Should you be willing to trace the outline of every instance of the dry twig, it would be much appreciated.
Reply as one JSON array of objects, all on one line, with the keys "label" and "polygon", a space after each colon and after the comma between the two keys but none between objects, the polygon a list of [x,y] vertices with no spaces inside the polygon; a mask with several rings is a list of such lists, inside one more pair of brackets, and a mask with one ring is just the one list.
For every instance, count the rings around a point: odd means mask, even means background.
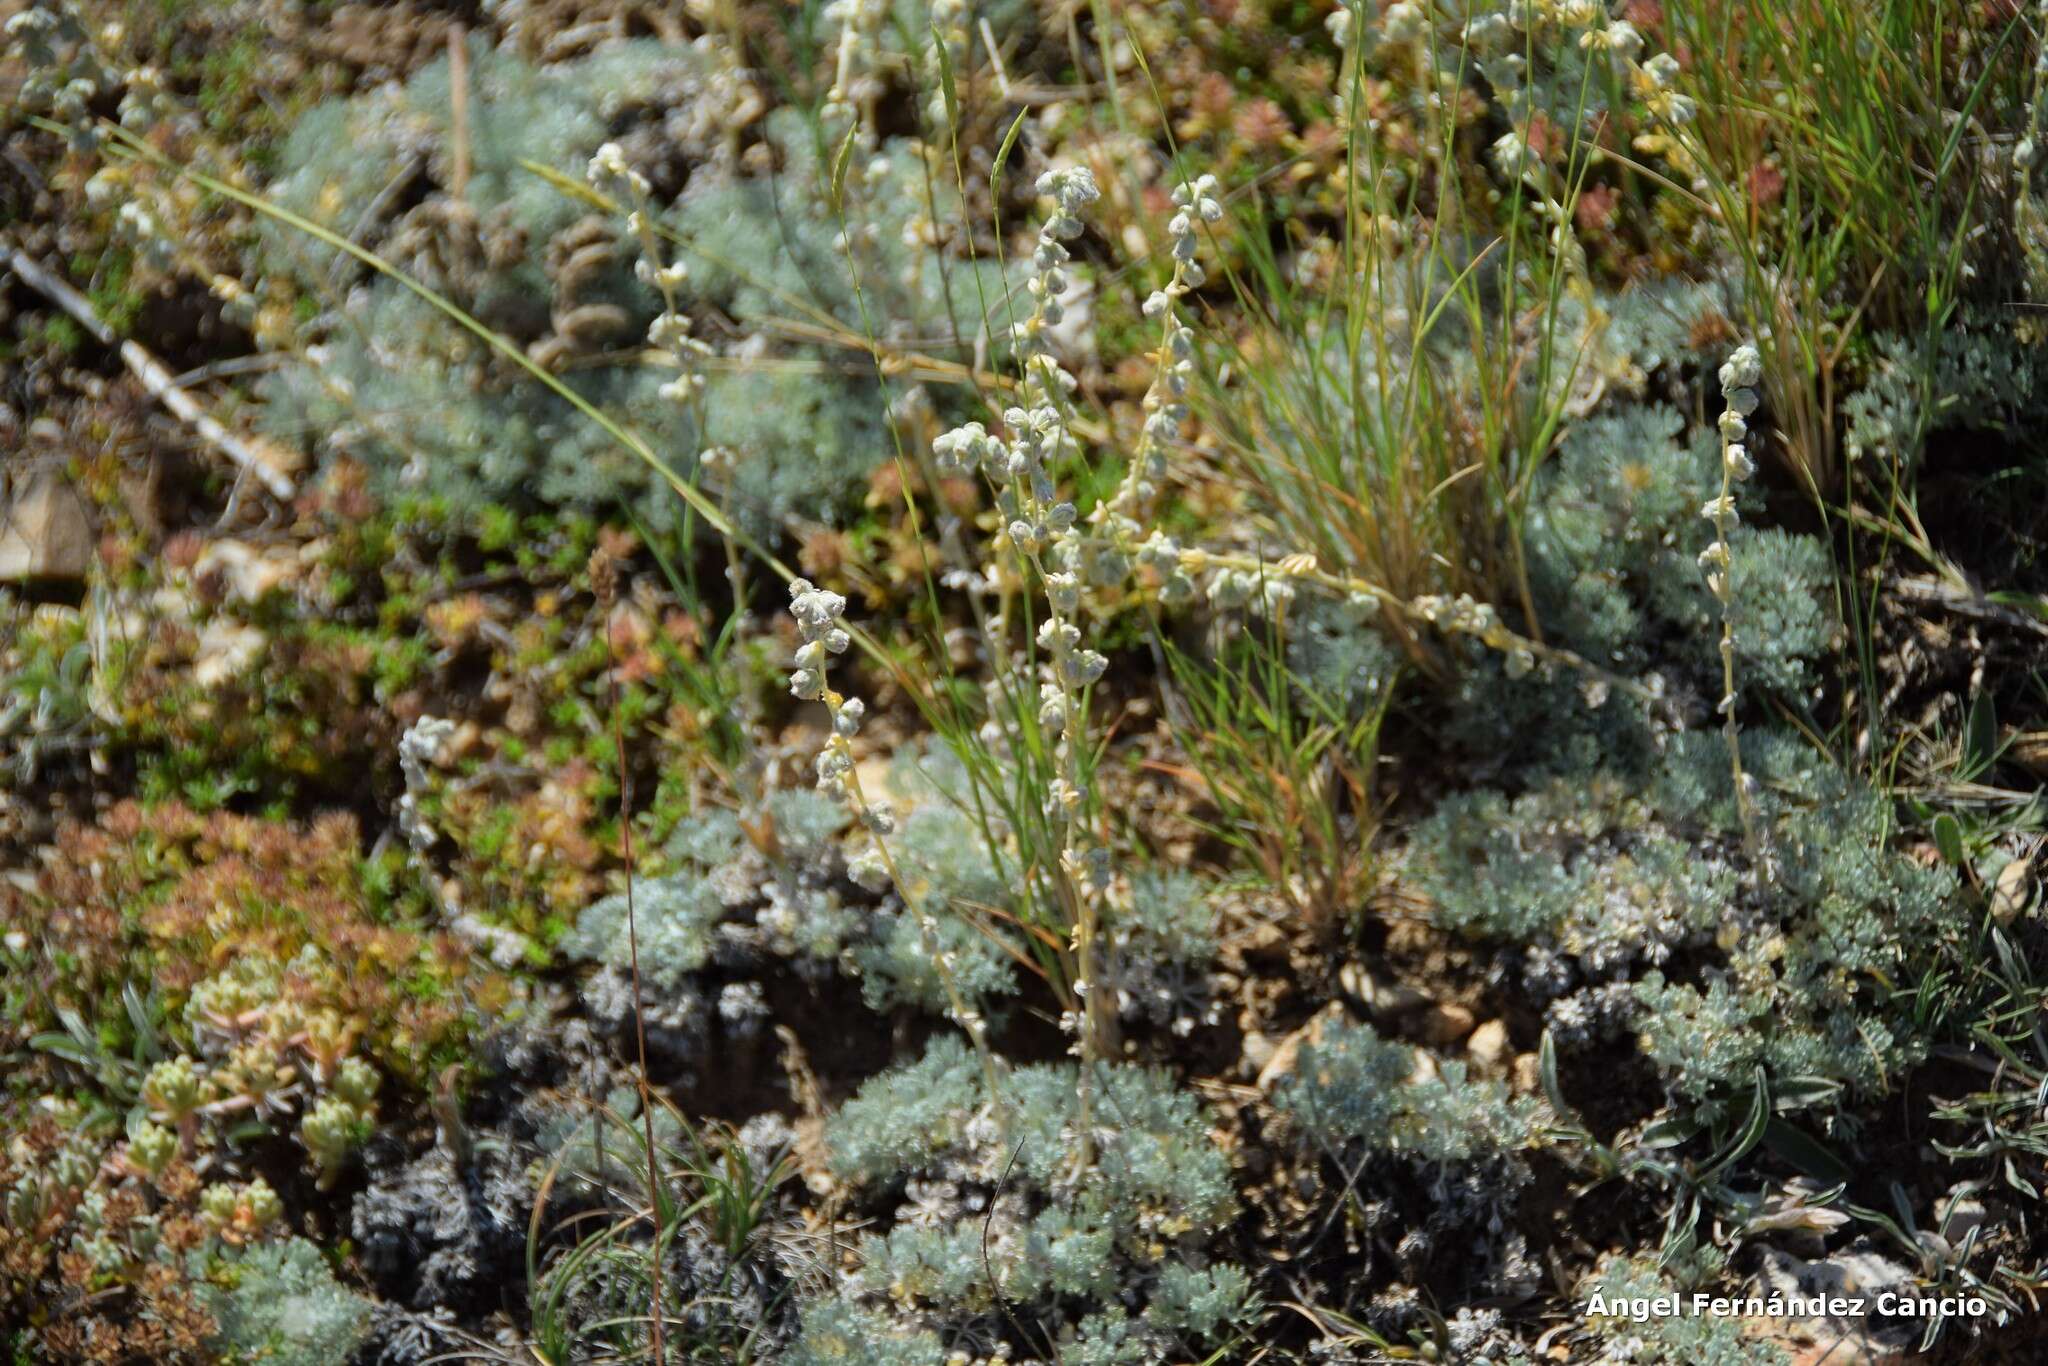
[{"label": "dry twig", "polygon": [[257,477],[276,498],[291,499],[296,493],[294,482],[262,453],[214,419],[178,383],[172,373],[137,341],[118,339],[82,294],[17,248],[0,248],[0,257],[20,279],[69,314],[101,344],[116,347],[124,363],[149,392],[171,412],[244,471]]}]

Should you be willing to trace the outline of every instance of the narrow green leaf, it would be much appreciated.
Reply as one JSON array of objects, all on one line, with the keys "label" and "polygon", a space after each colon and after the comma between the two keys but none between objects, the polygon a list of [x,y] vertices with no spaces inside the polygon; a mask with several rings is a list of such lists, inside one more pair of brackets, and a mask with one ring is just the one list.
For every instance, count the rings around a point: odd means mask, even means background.
[{"label": "narrow green leaf", "polygon": [[1965,855],[1961,825],[1953,814],[1945,812],[1936,817],[1932,829],[1934,840],[1943,859],[1952,866],[1960,867],[1964,863]]},{"label": "narrow green leaf", "polygon": [[1695,1119],[1668,1116],[1646,1126],[1636,1143],[1640,1149],[1659,1150],[1678,1146],[1696,1136],[1703,1126]]},{"label": "narrow green leaf", "polygon": [[1760,1066],[1755,1069],[1750,1109],[1732,1147],[1701,1173],[1698,1179],[1704,1182],[1741,1159],[1756,1147],[1766,1132],[1770,1115],[1770,1092],[1764,1069]]},{"label": "narrow green leaf", "polygon": [[855,144],[858,127],[857,123],[849,126],[834,157],[830,178],[830,199],[835,215],[843,217],[843,191],[852,151]]},{"label": "narrow green leaf", "polygon": [[989,179],[992,193],[999,192],[1003,170],[1020,133],[1029,110],[1019,111],[1006,134],[993,161]]},{"label": "narrow green leaf", "polygon": [[528,158],[521,158],[517,164],[526,171],[544,180],[565,196],[572,197],[601,212],[617,213],[621,210],[616,203],[583,182],[550,166]]},{"label": "narrow green leaf", "polygon": [[1842,1090],[1841,1083],[1830,1078],[1808,1075],[1799,1075],[1779,1079],[1773,1095],[1773,1109],[1779,1113],[1787,1113],[1831,1100]]},{"label": "narrow green leaf", "polygon": [[1972,700],[1966,720],[1963,761],[1966,778],[1975,778],[1989,769],[1997,755],[1997,721],[1995,701],[1989,691],[1980,691]]},{"label": "narrow green leaf", "polygon": [[1556,1049],[1551,1031],[1546,1027],[1539,1044],[1539,1074],[1544,1091],[1554,1111],[1562,1118],[1569,1117],[1574,1113],[1564,1098],[1558,1079]]},{"label": "narrow green leaf", "polygon": [[940,87],[945,113],[949,137],[956,138],[959,125],[957,92],[950,48],[935,22],[931,27],[931,36],[939,67]]},{"label": "narrow green leaf", "polygon": [[1850,1165],[1819,1140],[1784,1119],[1774,1117],[1766,1125],[1763,1140],[1764,1146],[1776,1156],[1809,1177],[1830,1185],[1846,1182],[1854,1173]]},{"label": "narrow green leaf", "polygon": [[1999,589],[1986,595],[1988,601],[2028,613],[2041,620],[2048,621],[2048,597]]},{"label": "narrow green leaf", "polygon": [[86,1068],[97,1068],[104,1059],[101,1055],[66,1034],[55,1032],[46,1032],[32,1037],[28,1043],[32,1049],[54,1055]]}]

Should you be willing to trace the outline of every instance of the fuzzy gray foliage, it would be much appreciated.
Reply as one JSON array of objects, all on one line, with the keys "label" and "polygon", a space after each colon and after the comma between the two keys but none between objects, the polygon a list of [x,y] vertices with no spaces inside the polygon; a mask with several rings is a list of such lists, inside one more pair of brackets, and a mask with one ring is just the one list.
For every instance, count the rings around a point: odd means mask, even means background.
[{"label": "fuzzy gray foliage", "polygon": [[209,1278],[199,1283],[198,1298],[217,1323],[217,1346],[237,1360],[261,1361],[279,1366],[344,1366],[370,1327],[371,1304],[340,1285],[318,1247],[297,1237],[253,1247],[216,1266]]},{"label": "fuzzy gray foliage", "polygon": [[2048,354],[2039,343],[2015,336],[2006,310],[1964,309],[1954,323],[1922,344],[1892,333],[1875,338],[1873,361],[1863,384],[1843,402],[1847,425],[1843,446],[1849,457],[1911,470],[1920,464],[1931,434],[1960,431],[2003,434],[2011,441],[2048,418]]},{"label": "fuzzy gray foliage", "polygon": [[[1910,1010],[1880,983],[1911,980],[1963,926],[1952,872],[1924,866],[1892,847],[1890,805],[1795,735],[1758,730],[1744,735],[1744,764],[1761,785],[1759,827],[1772,882],[1766,895],[1745,884],[1725,747],[1717,734],[1670,736],[1653,764],[1594,764],[1512,798],[1488,792],[1454,796],[1418,828],[1409,856],[1446,927],[1523,950],[1521,990],[1544,1002],[1582,983],[1591,996],[1566,997],[1565,1022],[1601,1033],[1600,1015],[1625,1018],[1675,1094],[1713,1114],[1743,1102],[1756,1066],[1812,1104],[1843,1088],[1867,1094],[1925,1053],[1926,1042]],[[1632,982],[1632,1003],[1617,991]]]},{"label": "fuzzy gray foliage", "polygon": [[1074,1162],[1082,1100],[1075,1066],[1045,1065],[1017,1069],[992,1100],[979,1061],[958,1038],[943,1036],[919,1060],[870,1081],[827,1125],[831,1168],[889,1216],[887,1229],[861,1238],[861,1264],[828,1300],[807,1309],[801,1360],[850,1360],[851,1344],[873,1339],[896,1351],[911,1343],[1003,1332],[1008,1323],[1030,1321],[1049,1336],[1073,1335],[1081,1359],[1106,1362],[1156,1360],[1227,1330],[1248,1312],[1250,1283],[1240,1270],[1207,1260],[1208,1244],[1234,1206],[1227,1159],[1210,1140],[1198,1104],[1163,1073],[1127,1066],[1100,1066],[1094,1074],[1088,1132],[1095,1158],[1085,1169]]},{"label": "fuzzy gray foliage", "polygon": [[[369,245],[559,372],[561,381],[643,440],[675,477],[697,479],[701,454],[714,447],[731,454],[711,490],[755,534],[774,533],[789,517],[828,518],[852,504],[872,467],[889,454],[885,396],[861,347],[872,319],[884,339],[934,354],[964,355],[1002,294],[1000,272],[927,246],[918,224],[959,216],[943,177],[930,178],[906,142],[883,144],[831,203],[811,128],[787,111],[766,121],[776,173],[745,172],[699,133],[692,102],[716,98],[707,54],[643,41],[609,45],[578,61],[540,68],[477,42],[470,61],[470,177],[458,201],[450,192],[448,73],[444,60],[410,79],[310,111],[286,141],[271,194],[283,206]],[[287,438],[323,433],[330,447],[365,461],[386,489],[443,499],[459,514],[498,502],[606,510],[623,500],[651,528],[674,529],[685,510],[663,476],[399,282],[373,275],[354,282],[334,252],[282,228],[264,231],[263,264],[315,299],[343,291],[318,352],[265,380],[266,426]],[[659,395],[672,370],[642,363],[638,350],[660,301],[630,271],[639,249],[622,228],[528,168],[532,162],[580,185],[589,158],[622,124],[659,135],[622,138],[630,156],[686,160],[646,164],[655,184],[688,180],[661,218],[680,238],[669,249],[691,269],[679,306],[723,353],[709,365],[701,408]],[[429,191],[418,206],[380,218],[367,209],[411,201],[422,179]],[[789,342],[790,323],[843,340]]]},{"label": "fuzzy gray foliage", "polygon": [[[1785,1366],[1789,1359],[1780,1346],[1747,1333],[1741,1320],[1709,1315],[1680,1314],[1650,1317],[1640,1323],[1617,1318],[1596,1319],[1606,1343],[1604,1360],[1628,1361],[1646,1366]],[[1607,1300],[1653,1297],[1672,1293],[1673,1287],[1648,1260],[1614,1259],[1587,1290],[1588,1298],[1596,1290]]]},{"label": "fuzzy gray foliage", "polygon": [[1368,1026],[1344,1021],[1328,1027],[1319,1041],[1304,1045],[1296,1067],[1275,1094],[1275,1107],[1293,1118],[1316,1144],[1330,1151],[1361,1150],[1414,1156],[1433,1163],[1452,1163],[1514,1151],[1530,1143],[1538,1107],[1526,1098],[1512,1097],[1501,1082],[1470,1077],[1461,1062],[1446,1062],[1430,1075],[1417,1079],[1415,1049],[1383,1039]]}]

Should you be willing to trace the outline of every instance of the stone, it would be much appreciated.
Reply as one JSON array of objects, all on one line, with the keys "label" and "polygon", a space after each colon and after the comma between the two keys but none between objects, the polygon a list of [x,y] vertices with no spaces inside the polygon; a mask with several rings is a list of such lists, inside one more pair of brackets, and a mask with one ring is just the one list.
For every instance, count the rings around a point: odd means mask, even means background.
[{"label": "stone", "polygon": [[1480,1024],[1466,1041],[1467,1050],[1476,1063],[1488,1068],[1498,1067],[1507,1058],[1510,1042],[1507,1025],[1504,1020],[1494,1019]]},{"label": "stone", "polygon": [[1376,1025],[1390,1027],[1430,1006],[1429,998],[1411,986],[1401,983],[1382,980],[1360,963],[1354,961],[1343,964],[1338,977],[1340,989],[1366,1010]]},{"label": "stone", "polygon": [[1260,1092],[1269,1092],[1279,1081],[1295,1071],[1303,1044],[1320,1042],[1328,1024],[1343,1017],[1344,1011],[1340,1004],[1332,1003],[1305,1025],[1289,1034],[1275,1046],[1258,1072],[1255,1084]]},{"label": "stone", "polygon": [[1242,1058],[1244,1071],[1247,1075],[1258,1076],[1279,1050],[1276,1043],[1265,1035],[1254,1030],[1244,1033],[1242,1047]]},{"label": "stone", "polygon": [[2033,903],[2033,866],[2039,851],[2035,855],[2013,859],[2006,864],[1995,880],[1988,898],[1988,906],[1994,920],[2002,927],[2009,926]]},{"label": "stone", "polygon": [[1472,1011],[1454,1003],[1438,1003],[1425,1008],[1416,1018],[1416,1029],[1422,1040],[1431,1046],[1446,1047],[1464,1040],[1474,1030],[1475,1018]]},{"label": "stone", "polygon": [[86,504],[57,469],[46,466],[15,480],[0,520],[0,583],[17,584],[32,582],[82,583],[92,563],[94,542]]},{"label": "stone", "polygon": [[281,549],[265,550],[228,538],[207,543],[193,569],[194,579],[215,581],[228,600],[249,603],[259,602],[271,592],[294,583],[301,572],[297,552]]},{"label": "stone", "polygon": [[240,677],[260,662],[267,644],[267,637],[260,629],[226,618],[216,618],[205,625],[201,632],[192,675],[198,686],[211,690]]}]

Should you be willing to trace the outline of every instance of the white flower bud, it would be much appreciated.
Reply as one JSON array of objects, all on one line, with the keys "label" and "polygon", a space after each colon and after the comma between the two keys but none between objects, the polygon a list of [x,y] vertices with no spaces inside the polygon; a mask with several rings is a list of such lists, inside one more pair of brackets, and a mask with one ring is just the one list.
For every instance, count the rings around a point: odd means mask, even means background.
[{"label": "white flower bud", "polygon": [[1762,365],[1759,353],[1754,345],[1745,344],[1732,353],[1720,368],[1718,377],[1723,391],[1754,388],[1760,381],[1762,374]]},{"label": "white flower bud", "polygon": [[847,872],[859,886],[872,893],[879,893],[889,885],[887,865],[879,849],[871,847],[861,851],[848,864]]},{"label": "white flower bud", "polygon": [[615,141],[602,144],[588,164],[587,177],[594,183],[602,184],[612,179],[623,177],[629,169],[621,147]]},{"label": "white flower bud", "polygon": [[1383,27],[1386,38],[1393,43],[1409,42],[1421,36],[1425,27],[1423,17],[1417,6],[1408,0],[1396,0],[1395,4],[1388,7],[1383,16]]},{"label": "white flower bud", "polygon": [[1063,654],[1073,649],[1080,642],[1080,632],[1073,624],[1050,617],[1041,626],[1036,637],[1041,647],[1055,654]]},{"label": "white flower bud", "polygon": [[1069,687],[1078,688],[1090,686],[1101,678],[1106,671],[1107,662],[1106,657],[1092,650],[1081,650],[1068,655],[1062,662],[1060,671]]}]

